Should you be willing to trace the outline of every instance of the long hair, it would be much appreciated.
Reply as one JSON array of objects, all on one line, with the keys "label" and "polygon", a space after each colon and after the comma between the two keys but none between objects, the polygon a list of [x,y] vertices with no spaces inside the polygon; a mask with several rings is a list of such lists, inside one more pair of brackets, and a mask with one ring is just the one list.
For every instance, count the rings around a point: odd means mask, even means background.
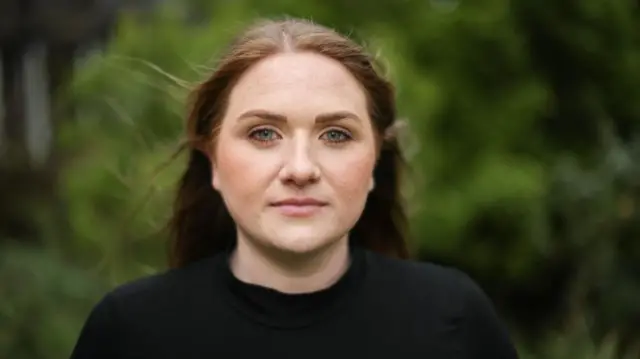
[{"label": "long hair", "polygon": [[236,226],[227,209],[220,194],[211,187],[211,166],[207,151],[215,142],[220,123],[225,113],[230,91],[244,72],[254,64],[274,54],[286,52],[314,52],[338,61],[353,75],[362,86],[367,98],[368,109],[378,141],[378,159],[373,173],[375,186],[369,195],[363,213],[348,236],[353,244],[390,256],[404,258],[409,256],[405,239],[407,220],[400,193],[401,171],[405,164],[396,138],[393,134],[396,113],[394,87],[377,72],[374,59],[358,44],[333,30],[305,20],[287,19],[278,21],[261,21],[250,27],[232,42],[210,77],[192,93],[192,106],[187,121],[187,146],[189,157],[187,167],[180,181],[169,227],[171,234],[170,266],[181,267],[230,247],[235,240]]}]

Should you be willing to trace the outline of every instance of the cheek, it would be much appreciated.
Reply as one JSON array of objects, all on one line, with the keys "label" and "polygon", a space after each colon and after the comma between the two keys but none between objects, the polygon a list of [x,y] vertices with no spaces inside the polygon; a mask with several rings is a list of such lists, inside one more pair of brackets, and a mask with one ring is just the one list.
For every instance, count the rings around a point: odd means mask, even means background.
[{"label": "cheek", "polygon": [[368,193],[375,162],[375,156],[373,152],[369,153],[368,151],[363,153],[345,154],[338,160],[334,160],[333,164],[328,174],[335,191],[339,193],[340,198],[344,198],[347,203],[354,201],[360,201]]},{"label": "cheek", "polygon": [[268,182],[270,164],[267,159],[257,160],[256,154],[246,149],[246,147],[241,145],[230,143],[221,143],[215,157],[216,164],[213,175],[216,189],[220,191],[224,197],[238,199],[254,197],[256,193],[263,193],[265,184]]}]

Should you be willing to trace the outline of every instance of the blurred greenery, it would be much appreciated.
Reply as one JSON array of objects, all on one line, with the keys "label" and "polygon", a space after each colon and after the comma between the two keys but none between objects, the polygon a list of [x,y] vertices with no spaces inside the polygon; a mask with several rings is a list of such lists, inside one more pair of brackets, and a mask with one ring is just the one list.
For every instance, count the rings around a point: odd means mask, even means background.
[{"label": "blurred greenery", "polygon": [[173,187],[183,164],[180,157],[169,162],[181,141],[186,96],[192,85],[203,79],[215,64],[216,55],[236,31],[257,17],[303,16],[350,34],[380,55],[398,89],[399,115],[408,121],[406,148],[412,167],[412,178],[407,184],[416,254],[420,259],[458,266],[473,276],[487,290],[520,344],[523,358],[574,359],[640,357],[640,211],[640,100],[640,17],[637,3],[627,0],[537,1],[519,0],[481,0],[325,1],[255,0],[215,1],[170,1],[151,16],[123,13],[116,34],[104,49],[85,55],[79,62],[70,87],[61,96],[62,105],[74,110],[60,125],[57,142],[63,158],[58,191],[66,209],[68,228],[59,234],[43,219],[42,226],[51,238],[31,247],[3,245],[0,255],[0,358],[66,358],[90,307],[106,289],[165,267],[165,237],[162,229],[168,217]]}]

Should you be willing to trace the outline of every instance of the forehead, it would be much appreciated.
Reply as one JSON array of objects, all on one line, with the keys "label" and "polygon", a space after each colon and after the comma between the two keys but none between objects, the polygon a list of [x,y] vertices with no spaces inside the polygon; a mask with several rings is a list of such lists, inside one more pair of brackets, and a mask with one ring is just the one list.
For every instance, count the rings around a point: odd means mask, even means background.
[{"label": "forehead", "polygon": [[286,53],[272,56],[260,61],[248,70],[240,79],[230,94],[229,113],[246,110],[248,107],[279,111],[297,110],[320,111],[347,110],[361,113],[366,112],[366,97],[361,85],[349,71],[340,63],[322,55],[311,53]]}]

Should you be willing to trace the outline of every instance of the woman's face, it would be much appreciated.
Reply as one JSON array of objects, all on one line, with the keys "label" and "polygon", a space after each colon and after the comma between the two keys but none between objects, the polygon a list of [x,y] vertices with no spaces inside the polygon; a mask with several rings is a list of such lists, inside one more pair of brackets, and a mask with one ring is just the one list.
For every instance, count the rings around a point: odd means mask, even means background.
[{"label": "woman's face", "polygon": [[323,56],[311,53],[289,53],[275,55],[258,63],[247,71],[232,90],[226,114],[222,121],[213,156],[213,187],[220,192],[238,227],[240,240],[247,240],[255,244],[293,253],[309,253],[344,240],[361,215],[369,192],[373,187],[373,171],[376,159],[376,141],[367,109],[365,93],[355,78],[338,62]]}]

